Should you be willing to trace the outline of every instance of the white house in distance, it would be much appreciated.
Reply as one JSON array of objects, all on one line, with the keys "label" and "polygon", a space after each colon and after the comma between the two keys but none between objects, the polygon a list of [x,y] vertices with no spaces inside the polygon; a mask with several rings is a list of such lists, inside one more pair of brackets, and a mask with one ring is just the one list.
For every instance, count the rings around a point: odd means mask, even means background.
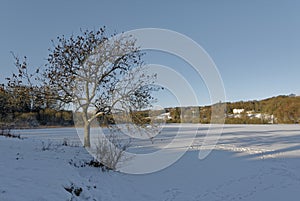
[{"label": "white house in distance", "polygon": [[170,112],[166,113],[163,113],[156,116],[148,117],[146,117],[146,119],[150,119],[163,120],[171,120],[172,118]]},{"label": "white house in distance", "polygon": [[233,109],[233,114],[240,114],[244,112],[246,110],[244,109]]},{"label": "white house in distance", "polygon": [[246,110],[244,109],[233,109],[233,117],[236,118],[241,118],[241,113],[242,113]]},{"label": "white house in distance", "polygon": [[167,113],[164,113],[157,116],[156,115],[156,119],[167,120],[173,119],[172,118],[169,111],[168,113]]}]

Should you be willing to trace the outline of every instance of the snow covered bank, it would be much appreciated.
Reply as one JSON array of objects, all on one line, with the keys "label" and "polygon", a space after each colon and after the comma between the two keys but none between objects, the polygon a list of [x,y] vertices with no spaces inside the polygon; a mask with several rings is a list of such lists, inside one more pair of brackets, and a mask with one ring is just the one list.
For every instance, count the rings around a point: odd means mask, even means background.
[{"label": "snow covered bank", "polygon": [[[63,139],[72,135],[65,130],[59,136],[52,129],[52,134],[42,130],[40,136],[32,133],[22,134],[27,138],[22,140],[0,137],[0,201],[51,201],[55,200],[100,201],[148,201],[157,200],[162,201],[239,200],[297,200],[300,196],[300,158],[295,153],[299,154],[300,132],[297,126],[284,127],[269,126],[235,126],[233,127],[225,127],[224,132],[217,147],[205,160],[198,160],[197,144],[179,160],[171,166],[159,172],[143,175],[130,175],[113,172],[103,172],[98,168],[86,166],[80,167],[83,161],[91,160],[91,156],[81,147],[74,142],[69,146],[62,146]],[[65,189],[73,189],[71,193]],[[206,130],[201,128],[201,132]]]}]

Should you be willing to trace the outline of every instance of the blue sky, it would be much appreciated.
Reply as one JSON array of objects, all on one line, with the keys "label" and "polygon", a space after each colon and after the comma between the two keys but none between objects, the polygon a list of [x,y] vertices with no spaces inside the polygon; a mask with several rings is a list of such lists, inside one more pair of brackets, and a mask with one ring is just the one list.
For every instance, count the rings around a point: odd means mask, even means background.
[{"label": "blue sky", "polygon": [[[112,32],[118,32],[147,27],[170,29],[186,35],[196,41],[207,51],[218,67],[224,83],[228,101],[260,99],[281,94],[295,93],[300,95],[300,9],[300,1],[294,0],[281,1],[277,0],[255,0],[247,1],[235,0],[219,1],[213,0],[201,1],[173,1],[169,0],[161,1],[100,1],[96,0],[78,1],[61,1],[56,0],[48,1],[27,1],[3,0],[0,7],[0,25],[1,29],[0,46],[1,61],[0,59],[1,83],[13,70],[13,59],[10,53],[12,51],[21,56],[26,55],[33,66],[39,66],[44,64],[48,53],[47,49],[51,46],[50,40],[59,35],[68,35],[78,33],[80,28],[96,29],[104,25]],[[192,79],[191,83],[196,90],[201,105],[209,104],[208,94],[204,84],[201,80],[193,79],[193,72],[187,72],[185,76]],[[155,62],[159,57],[163,64],[170,65],[182,72],[186,67],[179,59],[161,55],[152,57]],[[162,99],[163,106],[173,106],[174,102]]]}]

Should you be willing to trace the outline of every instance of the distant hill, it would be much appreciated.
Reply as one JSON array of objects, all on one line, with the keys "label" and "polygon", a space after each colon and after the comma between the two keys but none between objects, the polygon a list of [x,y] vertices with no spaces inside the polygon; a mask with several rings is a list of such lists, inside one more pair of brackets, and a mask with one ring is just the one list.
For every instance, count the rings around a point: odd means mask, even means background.
[{"label": "distant hill", "polygon": [[253,111],[254,113],[258,113],[270,115],[274,115],[274,118],[275,122],[273,123],[300,123],[300,98],[299,96],[291,95],[287,96],[283,95],[279,96],[265,99],[260,101],[252,101],[231,103],[227,103],[227,110],[228,114],[233,112],[233,108],[241,108],[246,110],[244,111]]},{"label": "distant hill", "polygon": [[[293,94],[289,95],[282,95],[262,100],[243,101],[233,102],[226,102],[226,123],[243,124],[255,124],[276,123],[281,124],[279,123],[289,124],[300,123],[300,97]],[[170,113],[171,119],[167,122],[174,122],[178,123],[182,120],[180,120],[181,111],[185,111],[185,115],[190,113],[190,118],[185,118],[190,122],[199,123],[210,123],[211,113],[211,106],[204,106],[202,107],[187,107],[181,108],[177,107],[173,108],[166,108],[165,110]],[[191,114],[195,113],[195,109],[200,114],[196,117]],[[224,104],[223,102],[218,104]],[[234,113],[234,111],[237,112],[239,113]]]}]

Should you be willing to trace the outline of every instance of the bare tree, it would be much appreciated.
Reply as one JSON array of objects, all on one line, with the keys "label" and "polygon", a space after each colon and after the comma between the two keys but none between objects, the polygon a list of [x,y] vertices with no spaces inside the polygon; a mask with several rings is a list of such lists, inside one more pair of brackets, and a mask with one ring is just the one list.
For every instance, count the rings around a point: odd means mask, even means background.
[{"label": "bare tree", "polygon": [[132,111],[144,108],[150,105],[152,100],[151,91],[156,89],[152,84],[155,75],[147,75],[143,64],[142,57],[143,53],[136,47],[134,38],[127,35],[115,35],[109,39],[104,28],[102,28],[98,31],[82,31],[80,36],[72,36],[68,38],[63,37],[58,37],[56,42],[53,41],[53,48],[51,48],[44,74],[44,83],[50,86],[52,93],[54,90],[57,99],[65,103],[73,103],[76,108],[75,111],[80,113],[84,128],[84,147],[90,147],[90,129],[92,121],[96,119],[100,116],[111,114],[113,110],[117,111],[128,110]]}]

